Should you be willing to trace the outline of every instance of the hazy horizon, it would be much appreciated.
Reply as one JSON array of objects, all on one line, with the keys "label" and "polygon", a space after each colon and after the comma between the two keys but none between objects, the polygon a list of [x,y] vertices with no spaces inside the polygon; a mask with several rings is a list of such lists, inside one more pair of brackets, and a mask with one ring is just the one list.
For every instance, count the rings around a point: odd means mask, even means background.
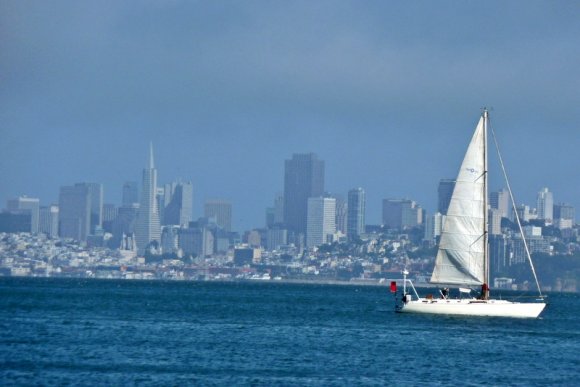
[{"label": "hazy horizon", "polygon": [[[345,196],[350,188],[363,187],[367,194],[367,224],[380,224],[382,198],[410,197],[431,213],[436,209],[438,180],[454,178],[483,106],[490,107],[492,124],[497,133],[516,198],[535,208],[536,193],[545,185],[554,193],[554,202],[568,202],[580,209],[580,178],[577,165],[580,140],[580,25],[577,21],[578,4],[541,1],[520,2],[420,2],[407,3],[331,1],[263,2],[155,2],[102,1],[97,3],[0,1],[0,72],[3,86],[0,90],[0,205],[3,209],[7,199],[23,195],[40,198],[42,205],[58,201],[59,187],[85,181],[104,183],[105,201],[120,204],[123,181],[141,181],[141,172],[148,162],[149,142],[153,142],[159,185],[180,179],[194,183],[194,217],[202,216],[204,200],[219,197],[233,203],[233,228],[239,231],[265,225],[265,208],[273,205],[275,195],[283,191],[284,161],[296,153],[315,152],[326,164],[326,191]],[[493,154],[489,189],[496,190],[504,186]]]}]

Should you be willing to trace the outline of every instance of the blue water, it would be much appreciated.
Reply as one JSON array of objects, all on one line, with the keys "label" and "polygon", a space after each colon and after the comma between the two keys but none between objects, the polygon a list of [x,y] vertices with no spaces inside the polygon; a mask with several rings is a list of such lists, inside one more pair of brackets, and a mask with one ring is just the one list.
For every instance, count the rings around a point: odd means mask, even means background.
[{"label": "blue water", "polygon": [[550,304],[540,319],[529,320],[444,317],[394,314],[391,296],[386,288],[318,285],[295,285],[275,283],[224,283],[119,281],[59,279],[0,278],[0,385],[241,385],[402,385],[580,385],[580,296],[576,294],[550,294]]}]

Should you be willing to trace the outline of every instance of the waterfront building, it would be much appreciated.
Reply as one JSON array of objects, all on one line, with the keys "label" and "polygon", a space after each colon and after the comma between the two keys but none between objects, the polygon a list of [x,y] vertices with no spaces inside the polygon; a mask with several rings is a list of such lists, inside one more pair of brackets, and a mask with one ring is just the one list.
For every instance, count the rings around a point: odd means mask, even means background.
[{"label": "waterfront building", "polygon": [[509,216],[509,210],[510,206],[509,197],[509,193],[506,189],[502,188],[502,189],[498,191],[490,192],[489,197],[489,203],[491,208],[499,210],[501,217],[508,218]]},{"label": "waterfront building", "polygon": [[204,209],[204,216],[207,218],[215,217],[216,224],[227,232],[231,231],[232,211],[232,206],[230,201],[219,199],[210,199],[205,202]]},{"label": "waterfront building", "polygon": [[284,190],[284,222],[287,228],[295,234],[305,234],[307,226],[308,199],[312,197],[318,197],[323,195],[324,191],[324,186],[325,168],[324,161],[318,159],[317,155],[313,153],[305,154],[293,154],[292,159],[285,161]]},{"label": "waterfront building", "polygon": [[446,215],[448,209],[455,185],[456,181],[453,179],[441,179],[438,186],[438,212],[444,215]]},{"label": "waterfront building", "polygon": [[160,242],[160,233],[161,235],[157,198],[157,171],[154,166],[153,148],[150,144],[149,165],[143,171],[141,197],[141,201],[135,227],[135,236],[138,252],[140,254],[144,254],[146,247],[153,241]]},{"label": "waterfront building", "polygon": [[176,225],[185,226],[192,220],[193,198],[193,187],[191,182],[176,182],[165,185],[164,198],[165,205],[163,223],[165,225]]},{"label": "waterfront building", "polygon": [[9,199],[7,202],[7,207],[8,211],[20,211],[29,212],[31,217],[30,225],[30,229],[25,232],[38,233],[39,231],[39,198],[30,198],[26,196],[22,196],[14,199]]},{"label": "waterfront building", "polygon": [[91,223],[91,203],[92,195],[88,184],[78,183],[73,186],[61,186],[59,196],[59,236],[62,238],[70,238],[78,241],[85,242],[90,233]]},{"label": "waterfront building", "polygon": [[348,193],[348,213],[347,230],[346,234],[350,241],[358,239],[365,231],[365,221],[366,199],[365,191],[361,188],[350,189]]},{"label": "waterfront building", "polygon": [[59,207],[56,205],[52,205],[48,206],[44,206],[40,207],[39,214],[39,232],[44,234],[51,238],[55,238],[58,237],[59,215]]},{"label": "waterfront building", "polygon": [[551,224],[554,218],[553,215],[553,205],[554,205],[552,192],[549,191],[548,188],[544,188],[538,193],[537,198],[537,211],[538,219],[542,219],[546,221],[546,224]]},{"label": "waterfront building", "polygon": [[307,247],[314,247],[325,243],[332,242],[332,238],[336,231],[336,198],[318,197],[316,198],[309,198],[307,202],[307,219],[306,242]]}]

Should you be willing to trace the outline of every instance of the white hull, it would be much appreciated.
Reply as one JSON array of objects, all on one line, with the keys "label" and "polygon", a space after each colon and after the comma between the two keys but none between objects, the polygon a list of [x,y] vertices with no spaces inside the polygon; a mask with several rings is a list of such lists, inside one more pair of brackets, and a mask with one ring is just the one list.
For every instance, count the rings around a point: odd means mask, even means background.
[{"label": "white hull", "polygon": [[396,312],[403,313],[435,314],[469,316],[487,316],[500,317],[523,318],[537,318],[546,306],[544,302],[532,303],[520,303],[503,300],[497,300],[453,299],[431,299],[421,298],[418,300],[412,300],[405,303],[397,303]]}]

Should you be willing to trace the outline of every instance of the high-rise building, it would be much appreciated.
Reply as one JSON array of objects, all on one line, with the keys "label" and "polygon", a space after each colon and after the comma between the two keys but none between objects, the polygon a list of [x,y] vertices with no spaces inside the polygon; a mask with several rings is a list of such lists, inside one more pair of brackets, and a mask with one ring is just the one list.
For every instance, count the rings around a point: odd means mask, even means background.
[{"label": "high-rise building", "polygon": [[365,219],[366,199],[365,191],[361,188],[350,189],[348,193],[348,218],[347,235],[350,240],[354,240],[360,237],[361,234],[365,232]]},{"label": "high-rise building", "polygon": [[383,225],[388,228],[397,229],[403,229],[417,226],[423,223],[423,210],[416,202],[408,199],[383,199]]},{"label": "high-rise building", "polygon": [[539,193],[538,191],[537,200],[537,209],[538,219],[544,219],[547,223],[551,223],[553,219],[553,194],[547,188],[543,188]]},{"label": "high-rise building", "polygon": [[336,231],[336,226],[335,222],[336,216],[336,198],[318,197],[316,198],[309,198],[307,202],[307,222],[306,243],[309,248],[333,241],[330,240]]},{"label": "high-rise building", "polygon": [[7,203],[7,209],[10,211],[21,211],[30,212],[31,218],[31,222],[30,229],[26,232],[38,233],[39,229],[39,199],[35,198],[30,198],[26,196],[22,196],[17,198],[8,200]]},{"label": "high-rise building", "polygon": [[290,160],[285,160],[284,193],[284,223],[289,230],[297,234],[305,234],[307,226],[307,215],[308,199],[312,197],[318,197],[324,194],[324,161],[318,159],[316,154],[312,153],[306,154],[294,154]]},{"label": "high-rise building", "polygon": [[453,191],[456,183],[454,179],[441,179],[438,186],[438,210],[442,215],[446,215],[450,202]]},{"label": "high-rise building", "polygon": [[56,205],[52,205],[48,206],[44,206],[40,207],[39,216],[39,232],[45,234],[51,238],[55,238],[58,236],[59,214],[59,207]]},{"label": "high-rise building", "polygon": [[90,233],[95,233],[95,230],[102,228],[103,206],[103,185],[99,183],[80,183],[87,186],[91,197],[91,206],[90,225],[91,223]]},{"label": "high-rise building", "polygon": [[161,232],[160,227],[159,214],[157,204],[157,171],[154,166],[153,148],[150,144],[149,166],[143,170],[141,197],[141,202],[138,213],[135,230],[135,237],[139,255],[143,254],[149,243],[153,241],[160,242],[160,236]]},{"label": "high-rise building", "polygon": [[128,181],[123,184],[122,193],[122,205],[130,205],[135,203],[139,203],[138,188],[137,182],[132,181]]},{"label": "high-rise building", "polygon": [[214,218],[217,225],[222,228],[226,231],[231,231],[232,209],[231,202],[225,200],[217,199],[210,199],[205,202],[204,209],[204,216],[207,218]]},{"label": "high-rise building", "polygon": [[171,226],[165,226],[162,228],[161,239],[161,249],[163,254],[167,254],[176,253],[179,247],[178,240],[179,242],[179,234],[180,230],[179,226],[169,225]]},{"label": "high-rise building", "polygon": [[555,205],[554,206],[554,219],[564,219],[571,220],[575,223],[575,208],[571,205],[567,203],[559,203]]},{"label": "high-rise building", "polygon": [[120,207],[117,212],[117,216],[113,223],[113,233],[115,237],[120,238],[124,235],[129,236],[133,235],[135,233],[136,223],[138,215],[139,209],[139,203],[133,203],[128,205],[124,205]]},{"label": "high-rise building", "polygon": [[571,229],[575,223],[575,209],[572,205],[565,203],[559,203],[554,205],[554,222],[556,226],[561,229]]},{"label": "high-rise building", "polygon": [[500,216],[504,218],[508,218],[510,213],[509,212],[510,207],[509,204],[509,193],[506,189],[502,189],[494,192],[490,192],[489,197],[489,203],[491,208],[499,210]]},{"label": "high-rise building", "polygon": [[165,185],[165,207],[163,225],[177,225],[186,226],[192,219],[193,197],[193,187],[191,182],[176,182]]},{"label": "high-rise building", "polygon": [[488,208],[488,231],[489,235],[497,235],[501,234],[501,221],[502,217],[501,212],[499,209],[494,208],[490,208],[489,210]]},{"label": "high-rise building", "polygon": [[435,243],[438,237],[440,237],[443,224],[445,216],[438,212],[431,216],[425,216],[425,229],[424,240],[431,243]]},{"label": "high-rise building", "polygon": [[336,227],[336,232],[340,232],[344,235],[347,235],[348,225],[348,206],[347,201],[344,200],[342,196],[336,196],[336,221],[335,219]]},{"label": "high-rise building", "polygon": [[89,185],[83,183],[79,183],[72,186],[64,186],[60,188],[59,201],[59,236],[63,238],[71,238],[78,241],[86,241],[87,237],[90,233],[91,223],[91,201],[92,197]]}]

